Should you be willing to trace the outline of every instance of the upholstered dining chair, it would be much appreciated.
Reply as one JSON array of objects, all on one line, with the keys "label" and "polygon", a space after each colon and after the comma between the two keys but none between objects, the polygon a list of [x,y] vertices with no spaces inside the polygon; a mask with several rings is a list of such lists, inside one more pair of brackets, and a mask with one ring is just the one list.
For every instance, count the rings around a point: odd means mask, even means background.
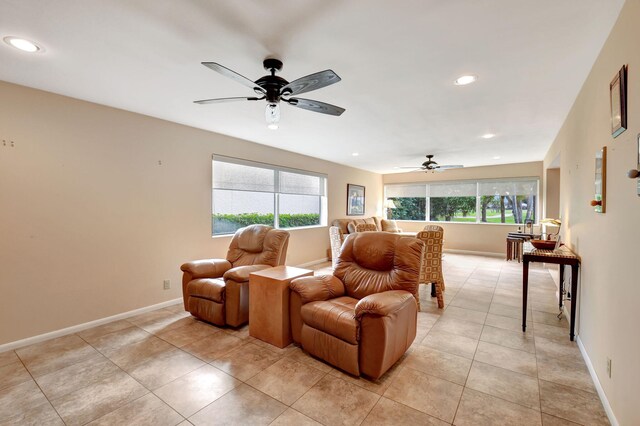
[{"label": "upholstered dining chair", "polygon": [[417,324],[417,293],[423,243],[415,238],[384,232],[362,232],[349,235],[344,242],[333,274],[295,279],[291,282],[290,315],[293,340],[301,345],[304,350],[353,375],[364,375],[374,379],[379,378],[400,359],[415,339]]},{"label": "upholstered dining chair", "polygon": [[289,232],[282,230],[278,230],[266,225],[251,225],[237,230],[232,239],[225,259],[211,259],[191,261],[182,265],[183,277],[182,283],[184,308],[197,318],[221,326],[228,325],[236,327],[246,323],[249,318],[249,274],[264,269],[285,264],[289,236]]},{"label": "upholstered dining chair", "polygon": [[443,293],[445,289],[445,283],[442,272],[442,257],[444,230],[441,226],[435,225],[427,225],[423,230],[417,233],[416,237],[425,243],[425,248],[422,255],[422,260],[420,272],[420,284],[432,284],[432,288],[431,295],[437,297],[438,308],[444,308],[444,298]]},{"label": "upholstered dining chair", "polygon": [[331,226],[329,229],[329,233],[330,241],[331,252],[332,270],[335,270],[343,241],[342,234],[339,227],[335,226]]}]

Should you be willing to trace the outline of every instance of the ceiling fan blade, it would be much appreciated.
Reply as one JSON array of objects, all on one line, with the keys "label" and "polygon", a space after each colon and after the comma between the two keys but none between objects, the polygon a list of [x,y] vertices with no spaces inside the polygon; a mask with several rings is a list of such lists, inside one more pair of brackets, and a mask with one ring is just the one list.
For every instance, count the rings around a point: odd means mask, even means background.
[{"label": "ceiling fan blade", "polygon": [[263,93],[266,93],[265,90],[249,79],[219,64],[214,62],[202,62],[202,64],[210,69],[219,73],[226,77],[230,78],[241,84],[242,84],[254,90],[258,90]]},{"label": "ceiling fan blade", "polygon": [[407,166],[402,166],[400,167],[396,167],[399,169],[409,169],[420,170],[424,170],[424,168],[423,167]]},{"label": "ceiling fan blade", "polygon": [[323,71],[308,75],[295,80],[282,87],[281,93],[287,95],[295,95],[319,89],[338,82],[342,80],[336,73],[331,70]]},{"label": "ceiling fan blade", "polygon": [[194,103],[199,104],[207,104],[227,102],[242,101],[256,101],[265,98],[249,97],[232,97],[228,98],[220,98],[200,100],[194,101]]},{"label": "ceiling fan blade", "polygon": [[339,116],[345,111],[345,109],[337,106],[313,100],[306,99],[302,98],[289,98],[286,102],[293,106],[311,111],[330,115]]},{"label": "ceiling fan blade", "polygon": [[438,166],[439,169],[451,169],[462,168],[465,166],[461,165],[441,165],[443,166]]}]

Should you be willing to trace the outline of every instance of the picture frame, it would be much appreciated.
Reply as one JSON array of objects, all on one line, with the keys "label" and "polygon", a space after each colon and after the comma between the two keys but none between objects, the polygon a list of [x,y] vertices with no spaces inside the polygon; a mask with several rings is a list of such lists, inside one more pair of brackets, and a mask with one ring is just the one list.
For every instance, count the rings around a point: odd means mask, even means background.
[{"label": "picture frame", "polygon": [[591,204],[594,208],[594,211],[598,213],[606,213],[606,184],[607,148],[606,146],[596,153],[595,162],[595,196]]},{"label": "picture frame", "polygon": [[352,216],[365,215],[365,186],[353,184],[347,184],[347,215]]},{"label": "picture frame", "polygon": [[[637,136],[637,166],[636,170],[640,170],[640,132]],[[640,197],[640,177],[636,178],[636,188],[637,196]]]},{"label": "picture frame", "polygon": [[612,134],[614,138],[618,136],[627,129],[627,98],[626,94],[627,84],[627,65],[623,65],[611,82],[610,87],[611,126]]}]

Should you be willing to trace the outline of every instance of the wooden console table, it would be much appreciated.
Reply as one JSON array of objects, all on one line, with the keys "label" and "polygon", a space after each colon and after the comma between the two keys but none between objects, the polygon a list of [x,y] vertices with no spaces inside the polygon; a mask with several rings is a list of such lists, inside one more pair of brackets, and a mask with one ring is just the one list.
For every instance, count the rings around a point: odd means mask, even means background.
[{"label": "wooden console table", "polygon": [[278,347],[283,348],[289,345],[292,341],[290,327],[289,300],[290,291],[289,284],[293,279],[305,276],[312,276],[314,271],[288,266],[278,266],[249,274],[249,335]]},{"label": "wooden console table", "polygon": [[528,291],[529,262],[540,262],[558,264],[560,270],[559,309],[562,309],[563,302],[564,278],[564,266],[571,266],[571,302],[570,325],[570,340],[574,341],[575,321],[577,302],[577,297],[578,275],[580,262],[580,258],[568,248],[564,245],[554,250],[543,250],[534,248],[529,242],[524,243],[523,256],[523,318],[522,327],[523,333],[526,329],[526,322]]}]

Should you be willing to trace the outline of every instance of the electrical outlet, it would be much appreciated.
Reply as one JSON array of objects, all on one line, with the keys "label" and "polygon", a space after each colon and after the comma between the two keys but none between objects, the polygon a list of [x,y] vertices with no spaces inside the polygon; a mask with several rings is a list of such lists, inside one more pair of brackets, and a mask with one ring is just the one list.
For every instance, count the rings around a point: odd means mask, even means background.
[{"label": "electrical outlet", "polygon": [[164,280],[163,283],[164,289],[167,290],[171,288],[171,284],[170,280]]},{"label": "electrical outlet", "polygon": [[611,378],[611,374],[612,362],[610,358],[607,358],[607,374],[609,378]]}]

